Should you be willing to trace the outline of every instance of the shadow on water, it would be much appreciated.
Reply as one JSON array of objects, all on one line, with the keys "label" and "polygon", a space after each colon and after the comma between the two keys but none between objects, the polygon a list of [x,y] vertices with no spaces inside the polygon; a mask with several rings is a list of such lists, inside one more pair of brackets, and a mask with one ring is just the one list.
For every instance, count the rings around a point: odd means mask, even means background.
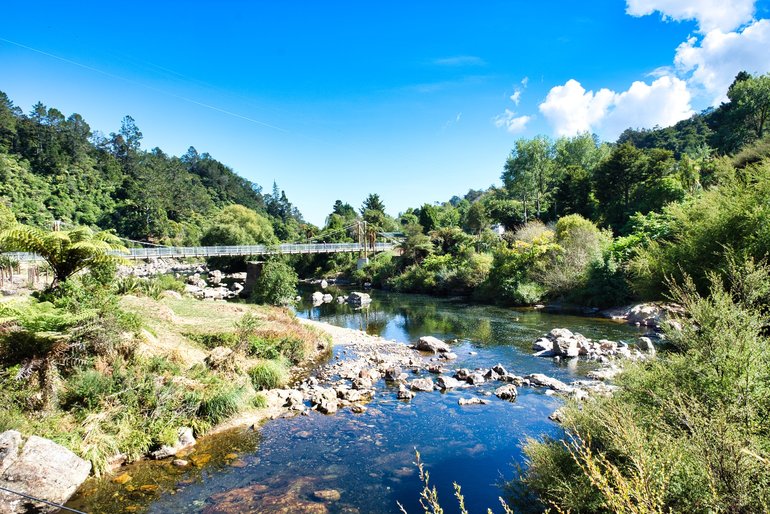
[{"label": "shadow on water", "polygon": [[[562,401],[538,389],[520,388],[516,402],[504,402],[490,395],[496,384],[483,384],[479,389],[419,394],[408,404],[395,399],[396,389],[380,381],[376,395],[363,414],[355,414],[346,409],[328,417],[317,413],[267,422],[259,431],[237,430],[204,439],[195,454],[210,454],[210,461],[200,468],[178,469],[166,463],[144,463],[126,469],[135,478],[125,485],[94,481],[70,504],[89,512],[202,512],[207,514],[245,512],[397,513],[397,500],[413,513],[421,511],[417,502],[421,486],[413,464],[415,447],[419,450],[449,514],[458,511],[452,495],[452,481],[461,484],[470,512],[486,512],[503,492],[499,483],[513,476],[513,464],[522,462],[521,446],[526,438],[559,434],[559,427],[546,418]],[[560,363],[531,356],[531,341],[554,327],[567,327],[588,337],[631,340],[640,333],[636,328],[593,319],[474,305],[461,301],[374,291],[370,307],[358,310],[337,302],[315,306],[303,300],[296,308],[297,315],[408,343],[426,334],[450,341],[458,358],[451,367],[489,367],[499,362],[515,374],[544,373],[566,381],[581,378],[592,366],[576,360]],[[489,405],[458,406],[458,398],[489,394]],[[326,292],[336,296],[347,292],[338,289]],[[308,299],[313,290],[304,290],[302,297]],[[142,492],[140,485],[158,485]]]}]

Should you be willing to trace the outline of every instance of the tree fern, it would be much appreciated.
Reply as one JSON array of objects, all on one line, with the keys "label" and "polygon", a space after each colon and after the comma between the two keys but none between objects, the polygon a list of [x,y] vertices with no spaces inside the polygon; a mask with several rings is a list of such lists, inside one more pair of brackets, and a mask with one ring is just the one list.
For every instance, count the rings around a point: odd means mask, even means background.
[{"label": "tree fern", "polygon": [[22,225],[17,225],[6,230],[0,234],[0,246],[5,250],[35,253],[48,263],[53,271],[54,278],[50,288],[53,289],[76,273],[86,268],[120,262],[120,257],[116,253],[126,251],[119,238],[109,231],[93,231],[87,227],[79,227],[66,231],[46,231],[33,227]]}]

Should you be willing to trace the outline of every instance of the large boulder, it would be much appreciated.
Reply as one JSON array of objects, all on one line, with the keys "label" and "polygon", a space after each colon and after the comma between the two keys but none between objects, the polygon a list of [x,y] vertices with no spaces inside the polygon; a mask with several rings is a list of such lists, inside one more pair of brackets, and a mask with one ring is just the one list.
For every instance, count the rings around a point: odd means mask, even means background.
[{"label": "large boulder", "polygon": [[210,272],[209,273],[208,277],[210,282],[215,285],[219,285],[221,282],[223,278],[223,273],[219,270],[214,270]]},{"label": "large boulder", "polygon": [[228,372],[238,370],[238,365],[235,354],[232,349],[221,346],[213,348],[205,358],[204,362],[209,369]]},{"label": "large boulder", "polygon": [[9,430],[0,434],[0,477],[4,473],[7,468],[11,466],[18,456],[19,449],[22,443],[22,438],[20,433],[14,430]]},{"label": "large boulder", "polygon": [[354,306],[362,306],[371,303],[371,298],[369,294],[358,292],[352,292],[347,299],[348,303]]},{"label": "large boulder", "polygon": [[656,349],[654,344],[651,338],[643,336],[639,337],[637,345],[639,350],[652,356],[656,355]]},{"label": "large boulder", "polygon": [[[0,477],[0,485],[4,488],[63,505],[88,477],[91,470],[91,464],[64,447],[47,439],[31,436],[20,450],[21,436],[18,432],[11,431],[0,434],[0,467],[3,471]],[[45,513],[59,511],[56,508],[9,493],[0,490],[0,514],[26,513],[30,512]]]},{"label": "large boulder", "polygon": [[421,351],[426,351],[434,353],[443,353],[450,352],[450,347],[444,341],[432,336],[423,336],[414,344],[414,348]]},{"label": "large boulder", "polygon": [[563,328],[554,328],[547,336],[553,343],[552,349],[555,355],[563,357],[577,357],[580,353],[581,348],[577,334],[572,333],[570,330]]},{"label": "large boulder", "polygon": [[439,376],[437,379],[437,385],[438,389],[444,391],[464,386],[466,384],[454,378],[446,376]]},{"label": "large boulder", "polygon": [[517,396],[517,391],[516,386],[512,384],[508,384],[497,388],[494,393],[499,398],[510,401],[514,401]]},{"label": "large boulder", "polygon": [[420,379],[415,379],[410,382],[410,386],[411,390],[416,391],[430,392],[434,390],[434,385],[433,381],[429,378],[418,378]]},{"label": "large boulder", "polygon": [[558,392],[571,392],[573,388],[561,381],[552,377],[537,373],[538,374],[531,374],[526,377],[533,384],[537,386],[547,387]]}]

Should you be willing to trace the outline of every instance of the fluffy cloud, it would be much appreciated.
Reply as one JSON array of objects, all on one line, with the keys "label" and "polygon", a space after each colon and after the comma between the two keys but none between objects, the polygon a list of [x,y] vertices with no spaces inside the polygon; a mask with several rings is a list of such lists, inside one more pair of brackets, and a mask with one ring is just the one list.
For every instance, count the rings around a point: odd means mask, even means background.
[{"label": "fluffy cloud", "polygon": [[675,64],[679,72],[689,76],[689,82],[698,92],[706,94],[709,101],[715,106],[726,99],[726,93],[736,74],[742,70],[752,73],[763,74],[770,70],[770,20],[762,19],[751,24],[740,31],[724,33],[720,30],[714,30],[705,35],[702,39],[692,38],[680,45],[676,51]]},{"label": "fluffy cloud", "polygon": [[496,117],[494,121],[495,125],[499,128],[505,127],[508,132],[513,134],[517,134],[525,130],[527,124],[531,121],[532,117],[524,115],[522,116],[517,116],[516,113],[508,109],[506,109],[504,113]]},{"label": "fluffy cloud", "polygon": [[672,19],[677,21],[688,20],[696,20],[702,33],[707,33],[713,30],[730,31],[735,29],[752,20],[754,13],[754,0],[627,0],[627,13],[634,16],[643,16],[651,14],[656,11],[660,12],[664,19]]},{"label": "fluffy cloud", "polygon": [[693,111],[690,105],[691,96],[684,81],[670,76],[663,76],[648,84],[640,81],[634,82],[628,90],[620,93],[604,88],[596,92],[586,90],[578,81],[571,79],[562,86],[557,86],[551,89],[544,102],[540,104],[539,109],[552,126],[556,135],[572,135],[582,132],[598,132],[606,139],[614,139],[627,127],[652,127],[656,125],[667,126],[692,115]]},{"label": "fluffy cloud", "polygon": [[594,126],[604,118],[615,97],[615,93],[607,89],[601,89],[596,93],[587,90],[576,80],[571,79],[562,86],[553,87],[548,94],[544,102],[540,104],[539,109],[553,127],[555,132],[559,135],[572,135],[582,132],[591,131]]}]

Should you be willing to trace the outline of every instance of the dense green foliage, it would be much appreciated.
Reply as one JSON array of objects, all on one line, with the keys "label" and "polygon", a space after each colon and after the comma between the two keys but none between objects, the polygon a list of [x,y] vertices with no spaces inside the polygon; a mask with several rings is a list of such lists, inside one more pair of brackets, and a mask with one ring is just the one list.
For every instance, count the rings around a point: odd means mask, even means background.
[{"label": "dense green foliage", "polygon": [[[78,113],[65,117],[59,110],[37,103],[29,114],[24,114],[4,93],[0,92],[0,199],[9,205],[19,222],[43,229],[57,219],[67,224],[113,229],[121,236],[137,240],[176,244],[198,244],[205,232],[211,244],[228,244],[216,238],[217,231],[207,231],[210,224],[221,230],[220,208],[235,204],[268,218],[274,232],[283,240],[296,240],[305,236],[304,223],[298,211],[291,206],[285,194],[275,186],[272,194],[263,195],[259,186],[244,179],[206,153],[200,154],[192,147],[181,157],[169,156],[157,147],[148,151],[141,149],[142,133],[129,115],[124,118],[119,131],[105,136],[93,130]],[[225,231],[224,239],[234,235]]]},{"label": "dense green foliage", "polygon": [[49,232],[32,227],[21,225],[16,225],[0,233],[0,247],[6,250],[36,253],[49,265],[53,272],[53,280],[49,289],[54,289],[76,273],[87,268],[95,269],[113,266],[119,261],[119,257],[108,253],[125,250],[120,241],[112,232],[102,231],[94,232],[85,226],[70,230]]},{"label": "dense green foliage", "polygon": [[[728,103],[667,128],[624,132],[615,144],[601,143],[589,133],[552,140],[545,137],[517,141],[502,170],[503,188],[492,187],[485,191],[470,190],[465,197],[454,197],[448,202],[409,209],[399,216],[402,238],[396,255],[378,258],[353,276],[383,288],[439,294],[470,294],[477,300],[510,305],[529,305],[545,301],[604,307],[621,304],[632,299],[662,299],[666,278],[682,279],[685,274],[692,276],[702,293],[707,288],[706,274],[723,266],[730,247],[737,254],[759,259],[767,255],[769,242],[767,209],[769,144],[765,132],[768,76],[753,76],[741,73],[731,88]],[[728,142],[727,134],[741,134]],[[727,152],[737,152],[732,158],[723,154]]]},{"label": "dense green foliage", "polygon": [[672,297],[684,307],[687,314],[667,331],[673,351],[659,359],[634,365],[621,374],[619,392],[609,398],[597,398],[583,404],[569,403],[563,413],[567,444],[557,440],[531,441],[525,449],[530,465],[521,480],[547,505],[572,512],[767,512],[770,507],[770,476],[767,472],[768,447],[767,414],[770,407],[770,347],[766,329],[770,304],[770,268],[749,261],[741,265],[729,260],[722,275],[710,274],[707,296],[700,296],[691,280],[672,287]]},{"label": "dense green foliage", "polygon": [[270,260],[263,265],[260,276],[257,278],[252,295],[253,299],[260,303],[265,303],[273,305],[285,305],[291,302],[296,295],[297,289],[298,277],[293,268],[284,262],[279,260]]}]

